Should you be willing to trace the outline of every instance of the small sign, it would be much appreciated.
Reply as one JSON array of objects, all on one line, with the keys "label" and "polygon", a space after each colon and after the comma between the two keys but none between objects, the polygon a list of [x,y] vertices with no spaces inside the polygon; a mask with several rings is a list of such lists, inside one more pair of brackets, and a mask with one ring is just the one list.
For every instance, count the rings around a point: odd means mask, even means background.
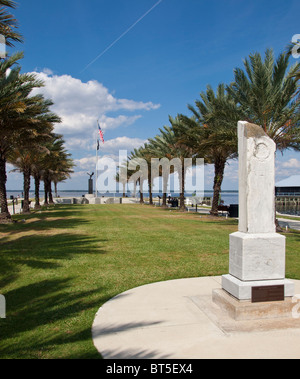
[{"label": "small sign", "polygon": [[252,287],[252,303],[267,302],[280,301],[284,301],[285,299],[285,289],[284,285],[278,285],[274,286],[270,286]]}]

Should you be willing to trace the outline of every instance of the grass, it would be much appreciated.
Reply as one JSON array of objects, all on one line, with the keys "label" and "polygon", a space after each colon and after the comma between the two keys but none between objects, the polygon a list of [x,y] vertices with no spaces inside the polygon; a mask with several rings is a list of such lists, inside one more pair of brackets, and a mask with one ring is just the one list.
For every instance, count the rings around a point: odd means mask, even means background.
[{"label": "grass", "polygon": [[[219,275],[228,273],[229,234],[237,230],[237,221],[223,218],[216,219],[191,213],[183,214],[173,211],[137,205],[127,205],[83,206],[60,206],[27,216],[26,223],[19,223],[12,225],[0,225],[0,293],[6,296],[7,308],[7,318],[0,320],[0,358],[54,359],[101,358],[92,343],[91,328],[96,312],[107,301],[116,295],[132,288],[153,282],[192,277]],[[300,254],[299,250],[300,232],[287,233],[287,277],[300,279]],[[25,216],[15,216],[20,220]]]},{"label": "grass", "polygon": [[276,216],[279,217],[277,218],[291,220],[296,221],[300,221],[300,216],[297,217],[293,216],[295,217],[291,216],[280,215],[282,214]]}]

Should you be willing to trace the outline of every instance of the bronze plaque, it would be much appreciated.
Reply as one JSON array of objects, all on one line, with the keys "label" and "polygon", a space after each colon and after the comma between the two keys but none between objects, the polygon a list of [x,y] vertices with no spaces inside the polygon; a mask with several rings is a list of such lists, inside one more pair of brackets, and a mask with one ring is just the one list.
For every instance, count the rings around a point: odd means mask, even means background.
[{"label": "bronze plaque", "polygon": [[270,286],[252,287],[252,303],[266,302],[279,301],[284,301],[285,299],[285,289],[284,285],[278,285],[274,286]]}]

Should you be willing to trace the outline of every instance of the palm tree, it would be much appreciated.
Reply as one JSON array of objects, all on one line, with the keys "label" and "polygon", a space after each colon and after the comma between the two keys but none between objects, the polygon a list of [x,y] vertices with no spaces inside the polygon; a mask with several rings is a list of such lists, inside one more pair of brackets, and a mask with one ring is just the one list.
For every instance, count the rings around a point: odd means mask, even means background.
[{"label": "palm tree", "polygon": [[145,146],[143,146],[138,149],[134,149],[131,153],[128,159],[128,166],[129,172],[136,171],[135,179],[133,180],[138,180],[140,189],[140,204],[144,204],[144,192],[143,187],[144,183],[148,178],[148,165],[145,159],[144,152]]},{"label": "palm tree", "polygon": [[[28,125],[29,129],[23,128],[17,137],[17,145],[11,153],[8,160],[17,167],[23,173],[24,181],[24,195],[23,214],[30,213],[29,199],[30,183],[30,179],[34,165],[40,157],[41,153],[46,151],[45,143],[50,139],[50,134],[53,129],[53,124],[61,121],[58,116],[50,112],[49,107],[54,104],[48,100],[44,100],[43,96],[39,95],[38,96],[30,97],[26,103],[27,107],[23,115],[24,123]],[[27,118],[24,117],[26,115],[31,116]]]},{"label": "palm tree", "polygon": [[32,171],[32,175],[34,180],[35,194],[35,207],[33,207],[37,210],[41,208],[40,199],[40,185],[42,178],[45,166],[44,166],[46,158],[46,157],[50,152],[45,146],[45,150],[41,151],[37,151],[34,157],[33,158]]},{"label": "palm tree", "polygon": [[137,186],[139,183],[140,182],[138,172],[135,170],[129,170],[128,167],[129,161],[127,161],[127,168],[128,184],[131,183],[133,183],[133,188],[134,186],[133,193],[133,197],[136,197],[136,192]]},{"label": "palm tree", "polygon": [[195,101],[196,107],[189,105],[189,109],[194,114],[191,118],[181,115],[180,117],[184,130],[181,138],[183,143],[191,148],[197,156],[205,159],[206,163],[210,164],[214,164],[214,171],[213,198],[211,211],[211,215],[218,216],[218,210],[219,202],[226,164],[228,160],[236,157],[237,153],[237,123],[243,116],[236,102],[228,92],[226,92],[224,84],[220,84],[215,93],[211,86],[207,86],[207,91],[200,94],[201,100]]},{"label": "palm tree", "polygon": [[12,47],[14,42],[22,42],[23,40],[22,36],[17,32],[18,24],[17,20],[9,12],[5,7],[12,8],[10,9],[15,9],[17,5],[18,4],[14,1],[10,0],[0,0],[0,34],[4,36],[6,41],[6,45]]},{"label": "palm tree", "polygon": [[244,70],[238,68],[234,70],[235,82],[228,86],[228,91],[241,106],[247,118],[245,121],[251,122],[261,126],[267,135],[275,141],[278,150],[282,152],[287,149],[300,150],[300,130],[299,123],[300,117],[299,106],[299,102],[295,99],[295,95],[298,89],[299,73],[300,63],[289,68],[289,54],[283,53],[275,60],[273,50],[266,50],[264,61],[259,53],[252,54],[244,62]]},{"label": "palm tree", "polygon": [[177,170],[179,176],[180,196],[180,205],[179,207],[180,211],[186,211],[185,202],[185,183],[186,175],[188,168],[186,158],[191,158],[193,154],[192,148],[187,146],[183,144],[181,140],[182,136],[181,132],[182,128],[182,120],[179,114],[177,117],[173,118],[169,115],[169,120],[172,126],[171,128],[165,128],[168,132],[169,146],[172,152],[173,158],[179,159],[181,163],[178,168],[174,167],[175,170]]},{"label": "palm tree", "polygon": [[[180,137],[181,139],[181,132],[178,132],[181,121],[179,117],[173,118],[169,115],[169,119],[171,126],[164,126],[164,128],[158,130],[161,132],[153,139],[149,139],[150,147],[149,146],[150,151],[156,158],[161,160],[162,164],[164,159],[166,159],[165,163],[169,162],[158,174],[163,178],[163,207],[167,207],[166,201],[167,197],[167,191],[170,174],[177,171],[179,176],[180,198],[180,211],[185,211],[185,179],[187,170],[185,158],[191,158],[190,150],[181,144]],[[170,170],[166,170],[167,165]],[[170,163],[174,163],[171,166]]]},{"label": "palm tree", "polygon": [[[152,139],[149,139],[149,148],[152,154],[156,159],[160,161],[161,166],[159,168],[157,175],[162,176],[163,186],[163,197],[162,208],[167,208],[167,191],[170,178],[170,174],[172,174],[177,171],[179,175],[180,187],[184,189],[184,183],[182,186],[182,178],[184,179],[185,175],[182,176],[182,163],[180,153],[183,149],[179,149],[179,138],[177,133],[176,135],[174,125],[180,120],[169,117],[170,122],[172,126],[165,126],[159,129],[160,134],[159,134]],[[180,209],[183,210],[185,209],[184,202],[184,191],[183,194],[183,202],[181,199],[181,205]],[[178,161],[178,160],[180,160],[180,165]]]},{"label": "palm tree", "polygon": [[[299,63],[289,68],[290,52],[280,54],[275,61],[273,50],[266,50],[264,61],[259,53],[252,54],[244,62],[244,70],[237,68],[234,73],[235,75],[235,81],[227,89],[240,105],[247,117],[245,120],[261,126],[267,135],[274,140],[279,151],[283,152],[288,149],[300,151],[300,106],[299,99],[296,98],[298,88],[300,65]],[[275,216],[277,230],[280,231],[279,223]]]},{"label": "palm tree", "polygon": [[36,132],[36,110],[34,103],[41,97],[30,98],[29,96],[32,90],[43,85],[42,81],[38,81],[34,75],[24,74],[20,75],[20,67],[16,67],[17,61],[23,57],[23,53],[19,53],[5,60],[0,60],[0,152],[0,203],[1,209],[0,222],[6,222],[11,220],[7,205],[6,186],[7,177],[6,172],[6,162],[16,146],[19,146],[22,140],[25,141],[31,134]]},{"label": "palm tree", "polygon": [[[156,136],[152,139],[150,137],[149,142],[149,148],[151,152],[153,158],[161,160],[165,158],[170,157],[170,150],[165,138],[164,137],[164,132],[161,128],[160,130],[160,134]],[[174,166],[170,167],[170,172],[162,169],[162,166],[160,166],[157,174],[161,177],[162,177],[163,185],[163,197],[162,208],[167,208],[167,191],[169,179],[169,175],[174,172]]]},{"label": "palm tree", "polygon": [[153,155],[151,146],[148,142],[142,147],[140,148],[139,153],[139,157],[145,160],[145,161],[147,165],[147,180],[148,184],[149,200],[149,205],[153,205],[153,192],[154,176],[153,178],[151,167],[152,169],[152,161]]},{"label": "palm tree", "polygon": [[122,184],[123,190],[123,198],[127,197],[126,196],[126,186],[128,182],[129,177],[128,176],[128,162],[129,161],[125,162],[124,163],[122,166],[118,167],[118,171],[119,170],[115,178],[116,182]]},{"label": "palm tree", "polygon": [[73,169],[75,165],[73,159],[71,159],[71,155],[69,154],[65,151],[61,151],[59,155],[59,158],[57,162],[57,166],[55,171],[52,176],[52,178],[54,185],[55,194],[56,198],[58,196],[57,191],[57,187],[58,183],[61,183],[70,178],[72,173],[74,173]]},{"label": "palm tree", "polygon": [[23,213],[26,214],[30,213],[29,200],[30,182],[30,178],[33,171],[33,166],[36,159],[36,155],[34,151],[29,149],[23,148],[17,148],[11,155],[9,161],[17,168],[12,171],[18,171],[23,173],[23,190],[24,194]]},{"label": "palm tree", "polygon": [[72,171],[73,164],[65,150],[64,145],[65,141],[63,140],[62,135],[52,133],[50,142],[46,146],[50,154],[45,155],[43,163],[43,171],[42,178],[44,182],[44,194],[45,192],[44,203],[45,205],[54,204],[52,192],[52,182],[54,182],[58,179],[57,176],[60,172],[60,167],[62,163],[66,164],[66,169],[65,174],[69,175]]}]

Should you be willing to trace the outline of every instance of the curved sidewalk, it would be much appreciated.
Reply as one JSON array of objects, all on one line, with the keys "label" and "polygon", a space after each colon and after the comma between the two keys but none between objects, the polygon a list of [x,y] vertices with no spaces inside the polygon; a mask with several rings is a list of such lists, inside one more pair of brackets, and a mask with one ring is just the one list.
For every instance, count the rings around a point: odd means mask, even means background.
[{"label": "curved sidewalk", "polygon": [[[268,359],[287,359],[300,357],[300,319],[296,318],[286,319],[250,321],[235,321],[225,314],[219,307],[212,303],[212,291],[221,287],[221,277],[210,277],[178,280],[156,283],[133,289],[117,296],[105,304],[97,313],[92,329],[93,340],[96,347],[105,359],[238,359],[254,359],[259,358]],[[296,294],[300,294],[300,281],[295,281],[296,287]]]},{"label": "curved sidewalk", "polygon": [[[283,219],[279,217],[278,220],[280,225],[284,230],[287,226],[289,228],[287,229],[298,230],[299,232],[300,228],[300,218],[299,221],[295,220]],[[290,217],[292,217],[291,215]]]}]

